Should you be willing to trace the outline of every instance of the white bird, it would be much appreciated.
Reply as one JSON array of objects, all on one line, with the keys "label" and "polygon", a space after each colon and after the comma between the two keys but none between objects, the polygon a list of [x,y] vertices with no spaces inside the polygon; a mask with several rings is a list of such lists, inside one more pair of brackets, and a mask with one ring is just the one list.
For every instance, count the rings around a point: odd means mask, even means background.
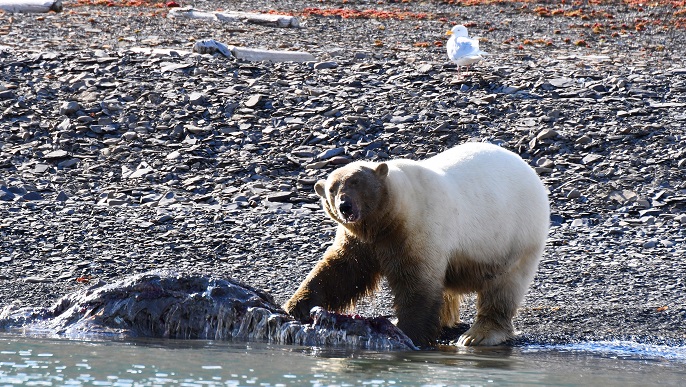
[{"label": "white bird", "polygon": [[466,66],[468,72],[470,65],[483,59],[483,55],[489,55],[488,53],[480,50],[479,47],[479,43],[477,39],[469,38],[467,28],[462,25],[456,25],[446,34],[451,36],[446,45],[447,52],[449,59],[457,65],[458,71],[458,76],[460,73],[460,66]]}]

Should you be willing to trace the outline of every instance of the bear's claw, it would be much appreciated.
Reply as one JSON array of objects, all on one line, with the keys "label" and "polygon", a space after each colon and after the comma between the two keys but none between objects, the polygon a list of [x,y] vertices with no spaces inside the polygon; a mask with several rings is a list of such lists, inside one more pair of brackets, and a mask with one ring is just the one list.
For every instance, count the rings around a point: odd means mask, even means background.
[{"label": "bear's claw", "polygon": [[469,330],[460,336],[457,342],[457,346],[494,346],[502,344],[512,337],[512,333],[508,330],[496,328],[489,329],[481,324],[475,323]]}]

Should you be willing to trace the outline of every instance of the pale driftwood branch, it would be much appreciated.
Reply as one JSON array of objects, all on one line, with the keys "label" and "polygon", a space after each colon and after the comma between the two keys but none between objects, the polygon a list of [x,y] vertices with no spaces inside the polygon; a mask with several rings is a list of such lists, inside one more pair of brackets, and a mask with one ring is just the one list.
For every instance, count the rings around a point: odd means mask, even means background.
[{"label": "pale driftwood branch", "polygon": [[216,15],[219,20],[233,21],[240,20],[244,20],[249,23],[274,26],[283,28],[288,27],[292,27],[296,28],[299,27],[299,22],[296,17],[287,15],[265,14],[244,12],[217,12]]},{"label": "pale driftwood branch", "polygon": [[63,10],[62,0],[0,0],[0,10],[12,13],[46,13],[51,11],[60,12]]},{"label": "pale driftwood branch", "polygon": [[[294,62],[313,62],[317,60],[313,55],[307,52],[297,51],[280,51],[229,46],[214,40],[203,40],[195,43],[193,47],[193,52],[201,54],[213,54],[218,52],[227,57],[235,57],[239,59],[250,61]],[[133,52],[159,57],[166,56],[173,54],[184,55],[192,54],[188,51],[175,49],[170,49],[136,47],[129,49]]]},{"label": "pale driftwood branch", "polygon": [[311,54],[306,52],[290,51],[278,51],[237,47],[233,47],[231,51],[236,58],[251,61],[261,61],[284,62],[306,62],[315,61],[315,57]]},{"label": "pale driftwood branch", "polygon": [[196,10],[191,7],[184,7],[182,8],[175,8],[171,9],[168,13],[168,18],[191,19],[218,20],[214,12],[209,12]]},{"label": "pale driftwood branch", "polygon": [[226,22],[245,22],[254,24],[258,24],[284,28],[287,27],[300,27],[299,20],[295,17],[287,15],[262,14],[258,13],[240,12],[212,12],[196,10],[191,7],[170,9],[167,17],[174,18],[203,19],[208,20],[216,20]]}]

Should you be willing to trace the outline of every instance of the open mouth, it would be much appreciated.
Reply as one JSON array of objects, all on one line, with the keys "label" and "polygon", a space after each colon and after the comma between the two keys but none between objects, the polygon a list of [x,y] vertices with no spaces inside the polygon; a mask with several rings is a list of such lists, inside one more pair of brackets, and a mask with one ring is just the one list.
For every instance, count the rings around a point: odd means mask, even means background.
[{"label": "open mouth", "polygon": [[341,218],[347,223],[353,223],[359,220],[359,211],[352,203],[348,202],[342,202],[339,206],[339,213]]}]

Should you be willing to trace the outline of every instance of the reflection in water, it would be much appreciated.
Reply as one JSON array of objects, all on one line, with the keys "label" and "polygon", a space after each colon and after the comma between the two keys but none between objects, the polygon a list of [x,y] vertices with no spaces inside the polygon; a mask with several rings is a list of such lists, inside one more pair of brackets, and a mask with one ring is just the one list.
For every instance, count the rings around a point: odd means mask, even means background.
[{"label": "reflection in water", "polygon": [[621,357],[585,351],[576,347],[466,348],[442,347],[436,351],[414,351],[380,352],[312,347],[280,346],[257,343],[187,340],[85,341],[42,339],[0,335],[0,385],[98,385],[105,386],[181,384],[191,386],[207,385],[242,386],[428,386],[524,384],[553,385],[625,385],[650,384],[679,385],[686,377],[686,357],[676,360],[633,356],[628,361]]}]

